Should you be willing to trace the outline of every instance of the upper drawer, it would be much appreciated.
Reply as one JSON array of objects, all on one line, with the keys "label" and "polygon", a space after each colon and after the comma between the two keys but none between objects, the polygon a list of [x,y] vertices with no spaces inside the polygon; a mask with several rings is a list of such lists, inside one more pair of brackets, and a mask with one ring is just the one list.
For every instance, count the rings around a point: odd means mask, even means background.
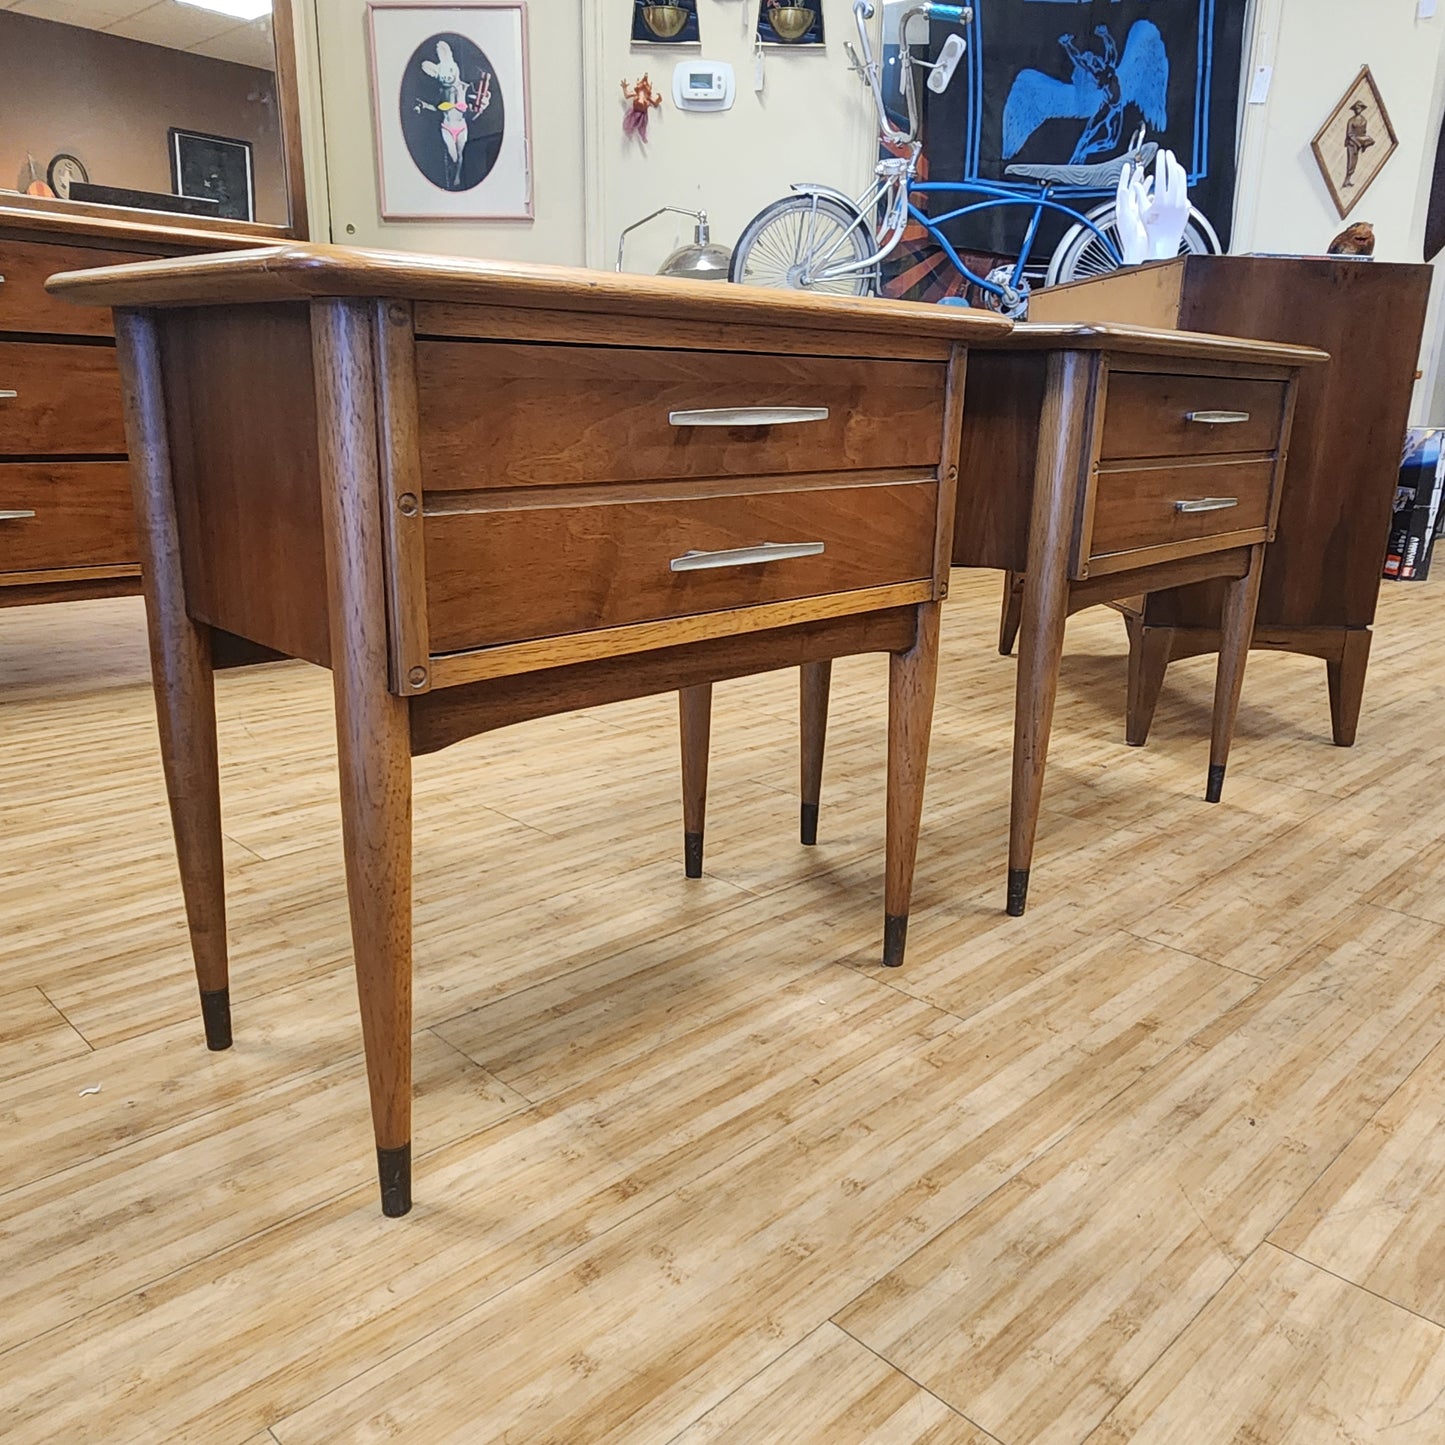
[{"label": "upper drawer", "polygon": [[0,462],[0,571],[6,572],[136,563],[139,552],[132,509],[129,468],[125,462]]},{"label": "upper drawer", "polygon": [[69,335],[112,335],[112,315],[108,308],[80,306],[51,297],[44,291],[44,282],[51,274],[145,260],[148,256],[86,247],[0,240],[0,331],[48,332]]},{"label": "upper drawer", "polygon": [[1283,382],[1221,377],[1113,372],[1109,374],[1101,456],[1104,460],[1274,451],[1280,440],[1287,389]]},{"label": "upper drawer", "polygon": [[120,382],[115,351],[108,347],[80,344],[0,342],[0,456],[65,454],[125,455],[125,444]]},{"label": "upper drawer", "polygon": [[912,467],[933,469],[940,461],[946,369],[942,363],[423,340],[417,344],[423,486],[441,490]]},{"label": "upper drawer", "polygon": [[926,579],[932,576],[938,487],[933,481],[878,484],[432,513],[425,517],[426,593],[431,652],[439,653]]}]

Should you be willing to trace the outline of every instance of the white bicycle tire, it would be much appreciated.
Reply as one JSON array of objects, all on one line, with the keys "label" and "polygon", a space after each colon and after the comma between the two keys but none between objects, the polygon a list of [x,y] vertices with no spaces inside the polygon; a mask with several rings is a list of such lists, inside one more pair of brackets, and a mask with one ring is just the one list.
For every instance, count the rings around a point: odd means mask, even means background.
[{"label": "white bicycle tire", "polygon": [[[853,225],[859,213],[830,197],[799,193],[769,204],[748,223],[734,248],[729,270],[729,280],[741,284],[810,291],[814,294],[867,295],[876,290],[877,266],[807,288],[789,278],[790,268],[783,264],[805,216],[814,212],[842,230]],[[877,250],[872,229],[864,219],[848,236],[837,259],[854,264],[864,261]]]},{"label": "white bicycle tire", "polygon": [[[1067,232],[1053,253],[1045,284],[1051,286],[1104,274],[1119,268],[1106,255],[1097,237],[1089,227],[1079,222]],[[1192,206],[1178,254],[1220,254],[1222,247],[1217,234],[1206,216]],[[1089,220],[1117,244],[1116,204],[1107,201],[1088,213]]]}]

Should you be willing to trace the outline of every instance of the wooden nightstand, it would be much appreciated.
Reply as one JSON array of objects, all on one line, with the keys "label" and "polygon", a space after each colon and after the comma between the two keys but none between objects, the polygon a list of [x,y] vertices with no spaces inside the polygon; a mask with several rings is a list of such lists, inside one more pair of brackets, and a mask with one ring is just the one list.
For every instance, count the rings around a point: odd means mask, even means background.
[{"label": "wooden nightstand", "polygon": [[[1299,371],[1328,357],[1311,349],[1127,327],[1025,326],[970,351],[952,562],[1024,574],[1015,727],[1007,911],[1020,916],[1025,910],[1066,618],[1072,611],[1122,595],[1222,578],[1226,597],[1206,796],[1213,803],[1221,796],[1259,587],[1262,554],[1275,525]],[[803,829],[805,842],[815,835],[827,700],[826,663],[802,673]]]},{"label": "wooden nightstand", "polygon": [[[230,1044],[230,1017],[212,667],[285,655],[329,666],[334,674],[348,890],[384,1213],[410,1208],[411,757],[508,723],[677,688],[696,704],[715,680],[870,651],[891,653],[885,962],[902,961],[932,709],[938,632],[952,530],[966,342],[1010,330],[1000,318],[916,305],[291,245],[252,253],[57,277],[51,289],[68,299],[115,306],[164,760],[209,1045]],[[686,752],[691,780],[705,763],[695,731]]]}]

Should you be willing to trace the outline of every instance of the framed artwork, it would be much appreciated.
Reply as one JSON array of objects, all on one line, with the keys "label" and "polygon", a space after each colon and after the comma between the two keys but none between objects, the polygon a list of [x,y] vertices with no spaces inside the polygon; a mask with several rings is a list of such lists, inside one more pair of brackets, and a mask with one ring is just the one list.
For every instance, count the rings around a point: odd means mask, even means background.
[{"label": "framed artwork", "polygon": [[763,44],[791,47],[823,46],[825,42],[822,0],[759,0],[757,35]]},{"label": "framed artwork", "polygon": [[367,6],[373,108],[382,220],[533,219],[526,9],[522,3],[401,4],[380,0]]},{"label": "framed artwork", "polygon": [[195,132],[172,127],[169,136],[172,190],[175,195],[215,203],[214,215],[224,219],[255,221],[254,179],[251,142]]},{"label": "framed artwork", "polygon": [[696,0],[669,0],[665,3],[654,3],[650,0],[633,0],[631,40],[634,45],[700,46],[700,29]]},{"label": "framed artwork", "polygon": [[1312,150],[1341,219],[1349,215],[1398,147],[1397,136],[1371,71],[1365,65],[1312,142]]}]

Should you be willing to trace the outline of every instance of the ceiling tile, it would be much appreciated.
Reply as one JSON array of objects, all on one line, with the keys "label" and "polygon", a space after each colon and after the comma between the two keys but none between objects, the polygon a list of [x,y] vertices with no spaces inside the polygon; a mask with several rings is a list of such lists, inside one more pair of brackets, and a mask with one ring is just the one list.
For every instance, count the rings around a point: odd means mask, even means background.
[{"label": "ceiling tile", "polygon": [[213,38],[235,26],[235,20],[217,13],[171,0],[160,0],[126,19],[100,26],[111,33],[175,49],[186,49]]},{"label": "ceiling tile", "polygon": [[133,16],[154,4],[154,0],[16,0],[6,7],[17,13],[88,29],[103,29],[117,21]]},{"label": "ceiling tile", "polygon": [[241,24],[208,40],[189,47],[191,52],[234,63],[274,71],[274,44],[269,20]]}]

